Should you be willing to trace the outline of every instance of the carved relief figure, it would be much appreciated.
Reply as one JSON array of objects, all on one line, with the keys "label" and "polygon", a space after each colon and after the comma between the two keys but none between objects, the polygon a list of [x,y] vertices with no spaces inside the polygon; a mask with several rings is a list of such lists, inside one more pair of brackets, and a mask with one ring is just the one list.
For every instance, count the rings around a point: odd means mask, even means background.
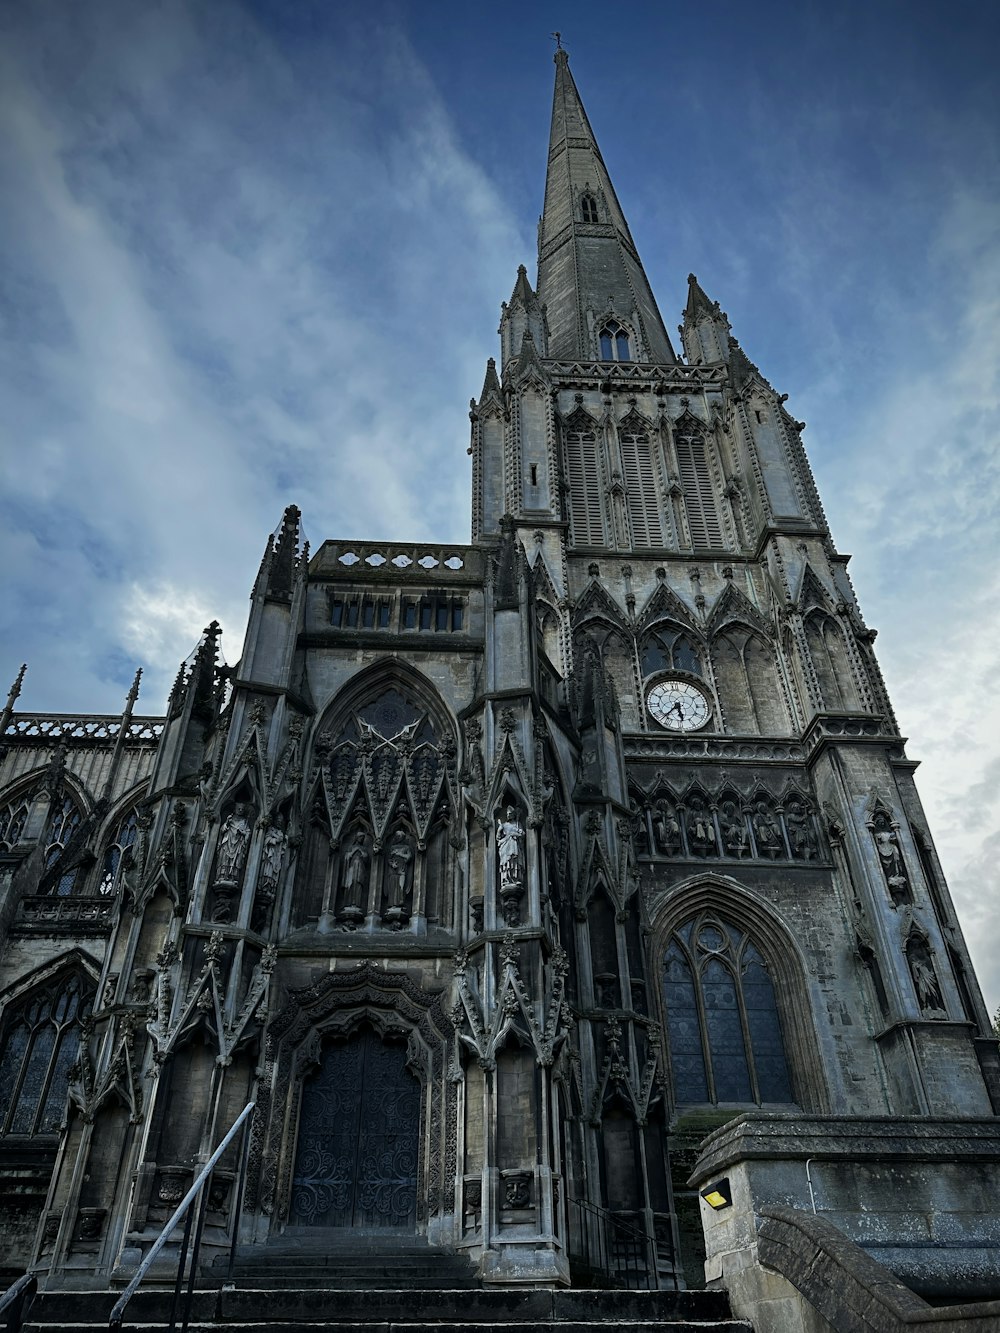
[{"label": "carved relief figure", "polygon": [[748,835],[745,820],[735,800],[724,800],[720,812],[720,828],[726,856],[743,857],[748,849]]},{"label": "carved relief figure", "polygon": [[223,827],[219,844],[216,883],[236,885],[245,863],[251,835],[251,827],[249,818],[250,808],[244,804],[238,804],[229,815]]},{"label": "carved relief figure", "polygon": [[394,835],[388,851],[388,905],[390,909],[401,909],[406,906],[411,880],[414,854],[410,841],[403,829],[397,829]]},{"label": "carved relief figure", "polygon": [[752,818],[752,822],[759,855],[774,858],[782,855],[783,847],[780,828],[774,815],[764,800],[759,800]]},{"label": "carved relief figure", "polygon": [[694,855],[705,856],[715,853],[717,849],[714,828],[710,812],[700,805],[694,805],[689,810],[686,821],[686,826],[689,848]]},{"label": "carved relief figure", "polygon": [[802,801],[791,800],[786,807],[785,818],[792,856],[797,859],[814,859],[818,852],[818,844],[809,811]]},{"label": "carved relief figure", "polygon": [[653,817],[653,825],[657,846],[659,851],[668,855],[676,855],[681,849],[681,827],[673,809],[664,802],[658,802]]}]

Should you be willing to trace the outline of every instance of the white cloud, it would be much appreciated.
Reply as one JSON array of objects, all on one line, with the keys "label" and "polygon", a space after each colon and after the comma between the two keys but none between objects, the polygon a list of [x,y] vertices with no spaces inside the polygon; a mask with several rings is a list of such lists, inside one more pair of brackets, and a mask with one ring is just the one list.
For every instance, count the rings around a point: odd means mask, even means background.
[{"label": "white cloud", "polygon": [[156,707],[209,614],[220,617],[232,645],[266,536],[288,502],[300,502],[310,534],[462,540],[468,536],[467,398],[480,384],[498,306],[527,245],[499,195],[461,147],[426,73],[396,29],[353,36],[354,49],[337,49],[335,32],[309,63],[292,68],[238,6],[177,5],[168,11],[97,4],[73,20],[61,6],[40,4],[7,50],[0,109],[11,132],[1,162],[13,207],[7,226],[14,261],[33,282],[11,342],[6,482],[10,518],[0,543],[20,579],[5,614],[6,637],[30,658],[24,705],[88,710],[115,706],[138,657],[147,668],[144,704]]}]

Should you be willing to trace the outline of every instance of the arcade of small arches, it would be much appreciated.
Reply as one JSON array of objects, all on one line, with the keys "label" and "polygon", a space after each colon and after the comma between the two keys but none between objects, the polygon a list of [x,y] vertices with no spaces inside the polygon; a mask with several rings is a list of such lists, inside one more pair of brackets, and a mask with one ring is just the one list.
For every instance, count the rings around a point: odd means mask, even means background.
[{"label": "arcade of small arches", "polygon": [[676,621],[660,620],[636,634],[632,629],[599,616],[590,616],[576,626],[574,639],[577,656],[592,647],[613,679],[626,727],[649,727],[642,704],[645,690],[656,677],[667,673],[686,676],[708,688],[719,704],[714,730],[740,735],[790,735],[792,729],[775,646],[760,632],[741,622],[727,622],[707,641],[690,627]]},{"label": "arcade of small arches", "polygon": [[[792,718],[796,705],[805,716],[809,710],[801,702],[816,695],[804,678],[790,638],[780,655],[773,639],[762,630],[741,619],[727,619],[706,637],[687,624],[672,619],[661,619],[638,630],[595,609],[586,612],[573,628],[574,653],[578,661],[589,651],[595,651],[614,682],[626,729],[651,729],[643,703],[645,692],[657,677],[666,673],[690,678],[708,690],[717,703],[712,731],[741,735],[789,736],[795,732]],[[831,711],[857,710],[859,696],[841,628],[833,616],[817,608],[805,618],[805,635],[823,709]],[[536,602],[536,620],[543,648],[551,660],[558,660],[558,616],[554,607],[542,598]]]}]

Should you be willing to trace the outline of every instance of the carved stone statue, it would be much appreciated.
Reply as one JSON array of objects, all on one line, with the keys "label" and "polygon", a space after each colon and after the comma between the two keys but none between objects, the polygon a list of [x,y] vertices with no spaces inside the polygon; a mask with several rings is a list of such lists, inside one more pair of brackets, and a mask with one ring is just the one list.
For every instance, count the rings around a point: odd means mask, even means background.
[{"label": "carved stone statue", "polygon": [[715,853],[716,849],[715,831],[710,812],[700,807],[694,807],[687,813],[686,824],[689,848],[694,855],[705,856]]},{"label": "carved stone statue", "polygon": [[764,800],[757,802],[756,809],[752,817],[752,822],[759,855],[774,858],[780,856],[783,850],[780,828],[772,812]]},{"label": "carved stone statue", "polygon": [[808,809],[799,801],[792,801],[786,806],[785,818],[792,855],[796,859],[814,859],[818,851],[817,840]]},{"label": "carved stone statue", "polygon": [[273,825],[266,830],[263,842],[262,857],[259,878],[259,887],[267,897],[273,897],[277,890],[285,843],[285,836],[281,829]]},{"label": "carved stone statue", "polygon": [[947,1017],[942,996],[927,943],[923,939],[912,937],[907,947],[907,957],[919,1005],[925,1015],[937,1017]]},{"label": "carved stone statue", "polygon": [[517,820],[514,806],[507,806],[504,818],[498,820],[497,833],[501,890],[523,886],[524,874],[522,847],[525,835],[524,829]]},{"label": "carved stone statue", "polygon": [[662,802],[656,808],[653,818],[653,825],[657,846],[659,851],[668,855],[675,855],[680,851],[681,843],[681,829],[680,824],[673,809]]},{"label": "carved stone statue", "polygon": [[251,835],[250,807],[239,803],[229,815],[223,827],[219,843],[216,878],[216,883],[236,886],[245,863]]},{"label": "carved stone statue", "polygon": [[884,875],[892,897],[895,902],[904,902],[910,899],[909,884],[897,835],[887,817],[882,817],[873,827],[873,837]]},{"label": "carved stone statue", "polygon": [[726,856],[743,857],[748,850],[748,836],[745,819],[735,801],[729,800],[723,802],[720,814],[720,827]]},{"label": "carved stone statue", "polygon": [[402,909],[406,906],[411,883],[414,854],[410,840],[404,830],[397,829],[388,850],[388,878],[387,889],[388,905],[390,909]]},{"label": "carved stone statue", "polygon": [[370,857],[365,831],[357,829],[343,854],[342,865],[340,910],[363,915],[368,885]]}]

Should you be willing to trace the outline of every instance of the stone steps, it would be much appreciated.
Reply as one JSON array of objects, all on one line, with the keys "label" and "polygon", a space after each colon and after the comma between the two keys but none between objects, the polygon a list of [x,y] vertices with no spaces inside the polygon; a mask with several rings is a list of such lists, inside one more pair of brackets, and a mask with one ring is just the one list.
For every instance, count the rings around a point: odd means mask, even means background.
[{"label": "stone steps", "polygon": [[[681,1333],[752,1333],[746,1321],[731,1319],[724,1293],[522,1289],[398,1290],[284,1289],[240,1287],[228,1290],[198,1290],[194,1296],[190,1333],[221,1329],[239,1333],[426,1333],[443,1328],[452,1333],[606,1333],[627,1329],[631,1333]],[[24,1333],[92,1333],[107,1328],[107,1321],[118,1292],[47,1292],[38,1297],[24,1325]],[[147,1290],[138,1294],[129,1305],[123,1327],[136,1333],[162,1333],[169,1318],[171,1292]]]}]

